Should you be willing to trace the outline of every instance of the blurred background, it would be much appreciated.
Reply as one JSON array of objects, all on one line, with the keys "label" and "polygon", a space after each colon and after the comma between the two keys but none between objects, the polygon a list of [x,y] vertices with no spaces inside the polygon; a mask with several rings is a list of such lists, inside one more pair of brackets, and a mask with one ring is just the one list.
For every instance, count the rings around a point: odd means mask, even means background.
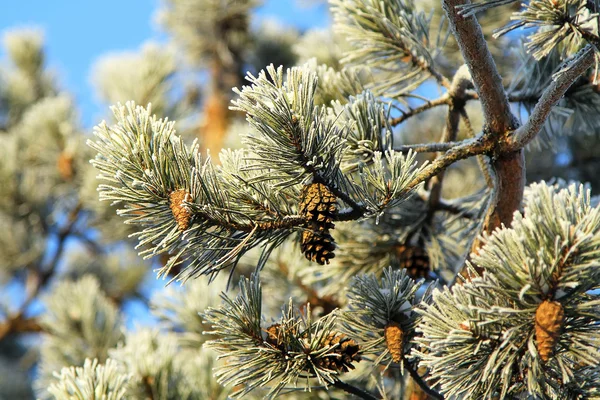
[{"label": "blurred background", "polygon": [[[228,110],[234,87],[240,87],[247,72],[255,74],[269,64],[288,67],[309,62],[320,76],[321,105],[359,93],[368,82],[381,78],[362,73],[348,87],[342,57],[349,44],[333,32],[327,2],[315,0],[225,0],[99,1],[26,1],[5,3],[0,16],[0,290],[0,399],[49,398],[46,388],[53,382],[52,373],[71,365],[83,365],[86,356],[104,361],[109,355],[131,365],[173,362],[173,370],[196,367],[185,374],[194,387],[203,378],[207,391],[189,398],[221,398],[226,395],[211,378],[212,355],[186,365],[165,342],[169,335],[158,335],[159,329],[186,338],[177,345],[200,350],[204,328],[197,312],[219,302],[218,294],[225,286],[227,276],[208,286],[204,278],[182,287],[157,279],[154,270],[164,265],[165,259],[144,260],[136,254],[133,230],[116,215],[116,207],[98,201],[96,172],[88,162],[95,156],[85,143],[101,120],[112,121],[111,105],[132,100],[144,106],[150,103],[156,116],[176,121],[177,132],[189,143],[195,140],[217,160],[221,147],[239,148],[238,134],[248,129],[243,115]],[[545,130],[550,134],[566,124],[577,134],[536,142],[528,152],[528,181],[557,177],[590,182],[593,189],[599,187],[597,118],[586,118],[585,107],[597,108],[599,86],[588,76],[571,91],[570,110],[559,108]],[[382,270],[399,247],[396,242],[356,265],[357,254],[335,261],[325,276],[285,247],[264,269],[271,291],[265,308],[276,313],[290,294],[301,304],[308,301],[323,314],[344,303],[336,294],[351,275]],[[519,52],[514,50],[521,37],[514,35],[490,43],[508,85],[518,89],[528,84],[533,99],[545,84],[541,77],[532,85],[531,73],[518,75]],[[446,109],[435,109],[394,128],[394,135],[399,143],[422,143],[437,139]],[[485,185],[474,159],[452,166],[445,181],[444,196],[451,199],[476,193]],[[449,78],[461,63],[451,38],[438,55],[439,67]],[[511,9],[504,7],[480,17],[487,36],[509,19]],[[350,248],[371,247],[366,240],[374,236],[367,230],[360,244],[355,227],[338,226],[341,248],[346,234]],[[426,11],[435,5],[431,26],[439,30],[442,12],[437,1],[415,2]],[[438,87],[425,81],[415,93],[432,99],[440,95]],[[472,127],[476,132],[482,127],[478,104],[469,104]],[[146,350],[148,359],[130,358],[126,347],[135,345]],[[250,257],[235,273],[246,274],[253,270],[256,260]],[[403,107],[417,105],[423,99],[409,98],[400,101]],[[529,108],[515,103],[515,112],[526,117]],[[462,126],[461,138],[473,132]],[[554,60],[542,72],[549,76]],[[110,353],[118,345],[122,351]]]}]

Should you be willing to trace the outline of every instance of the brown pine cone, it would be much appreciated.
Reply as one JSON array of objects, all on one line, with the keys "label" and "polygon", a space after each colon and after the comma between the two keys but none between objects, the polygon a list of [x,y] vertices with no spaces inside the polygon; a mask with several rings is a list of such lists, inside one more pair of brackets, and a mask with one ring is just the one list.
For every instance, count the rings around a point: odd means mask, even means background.
[{"label": "brown pine cone", "polygon": [[414,279],[423,278],[427,277],[430,271],[430,260],[428,255],[422,247],[403,244],[395,247],[396,255],[400,267],[406,269],[408,276]]},{"label": "brown pine cone", "polygon": [[315,361],[315,365],[320,368],[344,372],[348,372],[350,369],[354,369],[353,362],[357,362],[361,360],[359,353],[360,349],[359,345],[352,339],[346,337],[345,335],[341,334],[331,333],[323,343],[324,346],[333,346],[338,345],[335,349],[326,356],[319,358]]},{"label": "brown pine cone", "polygon": [[330,259],[334,257],[335,243],[332,236],[329,234],[329,230],[334,228],[333,221],[337,212],[337,200],[334,194],[330,191],[328,187],[321,183],[313,183],[303,187],[301,201],[299,207],[299,213],[306,219],[306,230],[303,231],[301,237],[301,249],[307,259],[318,263],[322,265],[328,263]]}]

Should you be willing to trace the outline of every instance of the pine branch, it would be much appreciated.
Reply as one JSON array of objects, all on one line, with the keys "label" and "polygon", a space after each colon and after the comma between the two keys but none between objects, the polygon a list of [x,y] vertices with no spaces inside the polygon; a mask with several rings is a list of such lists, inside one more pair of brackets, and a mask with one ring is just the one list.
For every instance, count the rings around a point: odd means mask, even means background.
[{"label": "pine branch", "polygon": [[515,150],[523,147],[532,141],[539,132],[543,126],[554,105],[559,101],[579,76],[593,66],[595,59],[595,52],[592,46],[587,46],[571,59],[564,63],[564,67],[555,75],[552,81],[543,93],[525,124],[517,129],[513,134],[509,136],[506,145],[507,150]]},{"label": "pine branch", "polygon": [[496,134],[502,134],[515,128],[517,124],[517,120],[512,114],[502,81],[488,47],[479,24],[475,18],[466,18],[459,13],[457,6],[469,3],[465,0],[443,0],[443,7],[449,20],[450,25],[459,45],[462,54],[471,74],[472,80],[481,102],[485,121],[484,131]]},{"label": "pine branch", "polygon": [[[481,101],[485,121],[483,130],[485,135],[500,138],[508,136],[517,126],[518,122],[512,112],[499,74],[488,48],[480,26],[474,17],[467,19],[460,15],[459,11],[456,7],[469,2],[461,0],[444,0],[443,6],[466,63],[469,68],[472,80]],[[525,171],[524,154],[522,148],[499,151],[492,161],[492,167],[495,172],[495,196],[485,218],[483,228],[485,232],[490,232],[500,225],[510,226],[514,211],[520,207],[525,183]],[[477,249],[481,242],[475,241],[472,249]]]},{"label": "pine branch", "polygon": [[394,151],[405,152],[413,151],[417,153],[438,152],[444,152],[449,150],[461,144],[458,142],[445,142],[441,143],[435,142],[433,143],[429,143],[409,145],[402,145],[394,147]]},{"label": "pine branch", "polygon": [[418,11],[413,1],[396,0],[384,2],[373,0],[359,1],[331,0],[332,12],[337,30],[346,36],[348,41],[354,46],[343,61],[357,65],[364,65],[383,72],[394,71],[394,74],[381,81],[374,84],[374,91],[392,98],[400,96],[413,90],[431,76],[442,86],[448,88],[451,84],[435,67],[432,54],[435,49],[429,38],[429,20],[423,12]]},{"label": "pine branch", "polygon": [[10,333],[27,332],[38,332],[43,330],[34,318],[26,319],[24,315],[27,308],[40,292],[47,284],[54,274],[64,252],[67,238],[70,236],[78,219],[82,206],[79,202],[69,213],[66,225],[62,227],[58,233],[57,242],[57,246],[53,256],[46,265],[40,266],[34,271],[29,271],[26,286],[26,297],[18,312],[8,318],[4,323],[0,324],[0,341]]}]

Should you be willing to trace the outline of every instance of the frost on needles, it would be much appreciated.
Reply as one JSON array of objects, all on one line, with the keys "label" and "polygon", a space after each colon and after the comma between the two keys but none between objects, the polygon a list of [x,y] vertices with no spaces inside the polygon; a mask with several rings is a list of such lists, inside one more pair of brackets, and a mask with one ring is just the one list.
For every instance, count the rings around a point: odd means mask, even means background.
[{"label": "frost on needles", "polygon": [[[139,240],[140,255],[150,257],[165,253],[171,256],[168,262],[158,273],[164,277],[173,266],[185,263],[185,268],[177,277],[183,280],[203,274],[212,276],[225,267],[235,265],[249,249],[260,246],[263,252],[259,266],[263,264],[272,250],[294,233],[301,236],[308,231],[317,235],[321,228],[311,222],[311,215],[302,212],[303,188],[312,184],[320,184],[332,193],[340,210],[334,220],[358,219],[379,216],[386,209],[400,204],[412,195],[417,186],[413,182],[420,171],[414,160],[414,153],[403,154],[392,150],[386,137],[389,128],[380,103],[367,92],[353,99],[335,114],[325,106],[316,106],[314,100],[318,77],[308,66],[291,68],[284,78],[283,70],[270,67],[256,77],[248,76],[251,85],[242,87],[233,107],[246,112],[251,128],[242,141],[247,147],[236,151],[226,150],[220,153],[220,166],[211,163],[210,156],[203,158],[195,141],[190,147],[174,133],[174,123],[152,117],[150,107],[145,108],[131,104],[113,107],[116,122],[112,125],[103,123],[95,128],[96,141],[87,142],[98,154],[92,162],[100,173],[100,198],[119,205],[119,214],[127,218],[126,223],[140,225],[142,230],[134,234]],[[371,153],[354,174],[344,173],[347,168],[357,170],[356,159],[342,154],[355,148],[357,141],[371,144]],[[368,129],[363,115],[379,116]]]}]

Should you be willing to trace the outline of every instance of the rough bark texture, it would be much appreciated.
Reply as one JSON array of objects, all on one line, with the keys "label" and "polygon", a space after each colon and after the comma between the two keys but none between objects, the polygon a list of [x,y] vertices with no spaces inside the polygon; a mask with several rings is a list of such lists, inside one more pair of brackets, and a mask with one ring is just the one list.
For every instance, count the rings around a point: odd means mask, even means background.
[{"label": "rough bark texture", "polygon": [[497,69],[480,26],[475,17],[465,18],[458,14],[456,6],[471,3],[467,0],[443,0],[443,7],[449,19],[450,25],[459,45],[462,54],[471,74],[473,83],[481,101],[486,123],[486,129],[494,133],[502,133],[517,127],[517,121],[511,112],[509,103],[502,83],[502,79]]},{"label": "rough bark texture", "polygon": [[[491,164],[496,174],[496,195],[485,219],[484,231],[489,233],[501,225],[511,226],[513,213],[520,208],[525,184],[525,163],[522,149],[502,150],[502,145],[518,126],[517,120],[510,110],[510,105],[502,83],[502,79],[487,46],[480,26],[474,17],[464,18],[458,14],[456,6],[471,3],[467,0],[444,0],[443,5],[449,19],[451,27],[456,38],[463,56],[471,74],[472,80],[481,102],[485,120],[484,129],[484,134],[497,140],[497,144]],[[478,239],[471,250],[476,251],[482,243]]]}]

